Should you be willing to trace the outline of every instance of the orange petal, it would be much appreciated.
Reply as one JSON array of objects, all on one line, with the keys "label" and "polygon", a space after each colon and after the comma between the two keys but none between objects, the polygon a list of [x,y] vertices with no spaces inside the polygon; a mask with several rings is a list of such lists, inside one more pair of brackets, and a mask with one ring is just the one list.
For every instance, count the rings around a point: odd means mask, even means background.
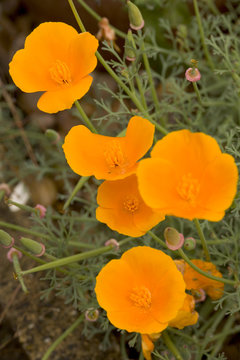
[{"label": "orange petal", "polygon": [[151,146],[153,141],[155,126],[148,120],[138,116],[133,116],[130,120],[127,128],[125,140],[126,152],[127,158],[128,156],[129,161],[135,163],[136,161],[144,156]]},{"label": "orange petal", "polygon": [[91,76],[87,76],[79,80],[80,81],[76,85],[72,86],[65,86],[55,91],[48,91],[43,94],[40,98],[37,104],[38,108],[43,111],[49,113],[55,113],[66,109],[70,109],[75,101],[79,99],[85,95],[89,89],[93,80]]},{"label": "orange petal", "polygon": [[98,41],[94,36],[87,32],[83,32],[85,33],[78,34],[76,38],[72,40],[69,50],[69,56],[68,63],[70,64],[72,77],[77,81],[82,78],[91,73],[95,68],[97,64],[97,59],[95,53],[98,47]]},{"label": "orange petal", "polygon": [[198,314],[194,309],[195,307],[195,303],[194,299],[191,295],[187,294],[184,303],[182,307],[178,312],[177,315],[174,319],[169,322],[169,326],[179,328],[177,329],[182,329],[187,326],[193,325],[197,323],[199,315]]},{"label": "orange petal", "polygon": [[33,92],[57,89],[59,86],[52,81],[49,70],[53,64],[57,59],[66,62],[68,61],[68,50],[72,41],[78,34],[76,30],[71,26],[60,22],[47,22],[39,25],[26,39],[25,44],[25,49],[17,51],[9,65],[10,69],[10,74],[15,84],[24,92]]}]

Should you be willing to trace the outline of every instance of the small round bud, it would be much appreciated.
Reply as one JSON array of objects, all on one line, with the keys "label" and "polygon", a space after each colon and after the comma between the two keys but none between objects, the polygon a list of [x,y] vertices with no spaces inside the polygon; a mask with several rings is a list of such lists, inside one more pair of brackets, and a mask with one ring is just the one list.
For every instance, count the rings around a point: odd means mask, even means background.
[{"label": "small round bud", "polygon": [[184,242],[184,236],[175,229],[171,227],[167,227],[164,231],[164,236],[166,243],[167,247],[172,250],[176,250],[182,247]]},{"label": "small round bud", "polygon": [[38,257],[42,256],[45,252],[45,245],[34,240],[28,238],[22,237],[21,236],[20,241],[24,247],[37,257]]},{"label": "small round bud", "polygon": [[19,260],[22,256],[22,253],[16,249],[12,247],[11,248],[7,253],[7,259],[11,262],[13,262],[13,258],[12,260],[13,254],[16,254],[18,257]]},{"label": "small round bud", "polygon": [[118,244],[117,240],[113,239],[110,239],[105,242],[105,246],[107,246],[112,245],[117,252],[119,249],[119,242]]},{"label": "small round bud", "polygon": [[38,212],[41,219],[44,218],[47,210],[43,205],[39,204],[38,203],[35,207],[35,208]]},{"label": "small round bud", "polygon": [[184,244],[184,249],[190,251],[194,249],[195,249],[196,245],[196,241],[193,237],[189,237],[185,239]]},{"label": "small round bud", "polygon": [[130,27],[134,30],[139,30],[143,28],[144,26],[144,21],[141,13],[138,7],[130,1],[127,1],[128,11],[129,19],[130,23]]},{"label": "small round bud", "polygon": [[195,300],[195,303],[197,303],[205,301],[206,297],[206,294],[204,290],[202,289],[195,290],[193,289],[192,288],[191,292]]},{"label": "small round bud", "polygon": [[45,132],[46,137],[53,143],[51,144],[56,144],[60,141],[60,137],[59,133],[52,129],[47,129]]},{"label": "small round bud", "polygon": [[90,308],[92,309],[87,310],[85,313],[85,319],[90,322],[94,322],[97,321],[97,320],[99,316],[99,311],[96,309]]},{"label": "small round bud", "polygon": [[14,238],[12,237],[6,232],[2,230],[0,230],[0,245],[1,243],[2,247],[7,248],[11,248],[13,246],[14,242]]},{"label": "small round bud", "polygon": [[188,81],[192,82],[196,82],[200,80],[201,76],[201,75],[198,69],[196,68],[188,68],[185,73],[185,76]]}]

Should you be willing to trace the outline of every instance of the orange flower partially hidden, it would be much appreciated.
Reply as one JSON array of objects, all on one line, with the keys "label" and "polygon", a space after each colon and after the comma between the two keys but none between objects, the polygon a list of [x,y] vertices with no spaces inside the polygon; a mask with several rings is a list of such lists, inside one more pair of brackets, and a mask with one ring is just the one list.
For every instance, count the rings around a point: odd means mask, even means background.
[{"label": "orange flower partially hidden", "polygon": [[9,65],[10,69],[9,72],[14,82],[22,91],[30,93],[34,92],[43,91],[44,93],[40,98],[37,105],[40,110],[49,113],[55,113],[59,111],[71,108],[74,101],[81,98],[89,89],[92,82],[92,77],[88,75],[95,69],[97,62],[95,54],[98,47],[98,41],[94,36],[87,32],[79,34],[72,26],[59,22],[48,22],[40,24],[26,39],[24,49],[17,51]]},{"label": "orange flower partially hidden", "polygon": [[67,161],[72,170],[78,174],[84,176],[94,175],[98,179],[105,179],[110,180],[121,179],[136,172],[137,162],[148,150],[152,145],[155,127],[148,120],[134,115],[130,120],[124,137],[111,137],[95,134],[82,125],[72,127],[66,137],[63,147]]},{"label": "orange flower partially hidden", "polygon": [[182,329],[187,326],[193,325],[197,323],[199,315],[198,314],[195,310],[195,301],[192,295],[187,294],[182,307],[175,318],[169,322],[169,326],[179,328],[177,329]]},{"label": "orange flower partially hidden", "polygon": [[219,221],[223,218],[225,211],[231,204],[236,193],[237,185],[238,173],[234,158],[230,155],[222,153],[215,139],[203,133],[192,133],[187,130],[181,130],[170,133],[161,140],[157,142],[152,151],[150,159],[143,160],[139,163],[137,174],[139,182],[139,190],[146,204],[153,208],[158,209],[165,214],[185,218],[191,220],[195,218],[206,219],[212,221]]},{"label": "orange flower partially hidden", "polygon": [[[190,290],[192,289],[197,290],[203,289],[214,301],[222,297],[224,288],[224,284],[215,280],[210,279],[202,275],[196,271],[189,265],[185,262],[185,269],[183,274],[184,280],[186,284],[186,288]],[[202,270],[208,273],[217,277],[222,277],[222,274],[218,271],[213,263],[209,262],[202,261],[202,260],[195,259],[191,262]]]},{"label": "orange flower partially hidden", "polygon": [[112,181],[104,181],[98,189],[97,201],[99,206],[96,210],[96,218],[100,221],[107,224],[112,230],[115,230],[122,234],[134,237],[142,236],[149,230],[165,218],[162,214],[156,212],[146,205],[142,199],[138,190],[137,178],[135,174],[134,174],[124,179]]},{"label": "orange flower partially hidden", "polygon": [[154,348],[154,341],[155,341],[162,335],[160,334],[141,334],[141,341],[142,349],[144,357],[146,360],[150,360],[152,359],[151,354],[153,352]]},{"label": "orange flower partially hidden", "polygon": [[151,334],[160,332],[166,328],[171,320],[175,318],[185,299],[185,284],[182,276],[171,258],[161,251],[145,246],[139,246],[126,251],[119,260],[111,260],[100,272],[97,277],[95,290],[100,306],[107,311],[108,318],[112,324],[118,328],[126,330],[129,332],[138,332],[142,334]]}]

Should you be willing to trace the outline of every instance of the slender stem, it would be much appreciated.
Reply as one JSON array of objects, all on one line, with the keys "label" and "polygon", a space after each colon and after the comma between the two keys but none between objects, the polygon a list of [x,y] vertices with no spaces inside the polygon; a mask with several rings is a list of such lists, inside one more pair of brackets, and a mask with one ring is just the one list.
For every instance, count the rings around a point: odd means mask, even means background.
[{"label": "slender stem", "polygon": [[202,230],[199,222],[198,219],[194,219],[193,221],[197,230],[202,246],[205,254],[206,260],[209,261],[211,260],[209,251],[208,249],[206,240],[204,234]]},{"label": "slender stem", "polygon": [[203,106],[203,104],[200,93],[198,87],[197,83],[196,82],[192,82],[193,86],[195,92],[200,105]]},{"label": "slender stem", "polygon": [[[77,0],[84,8],[90,15],[98,21],[99,21],[103,18],[95,12],[92,8],[88,6],[86,2],[82,0]],[[118,36],[124,39],[126,38],[126,34],[121,31],[115,27],[111,25],[110,26],[115,32]]]},{"label": "slender stem", "polygon": [[82,313],[77,320],[66,330],[58,337],[48,349],[44,355],[41,360],[47,360],[51,354],[62,341],[69,335],[73,332],[76,327],[80,324],[84,317],[84,316]]},{"label": "slender stem", "polygon": [[21,272],[20,264],[19,263],[18,254],[15,252],[12,253],[12,258],[14,269],[16,273],[17,278],[19,281],[21,285],[22,289],[24,293],[28,293],[28,291],[24,282]]},{"label": "slender stem", "polygon": [[28,270],[22,271],[22,275],[24,275],[32,273],[50,269],[70,264],[93,257],[103,254],[111,250],[112,250],[113,246],[109,245],[110,246],[105,246],[95,250],[92,250],[78,254],[59,259],[33,268]]},{"label": "slender stem", "polygon": [[196,16],[199,30],[201,40],[203,48],[204,53],[209,66],[213,71],[214,69],[214,65],[212,61],[211,57],[205,42],[205,38],[203,28],[200,14],[197,0],[193,0],[193,3]]},{"label": "slender stem", "polygon": [[122,360],[127,360],[129,359],[126,351],[125,342],[126,341],[125,337],[125,333],[124,331],[121,335],[120,340],[120,344],[121,356]]},{"label": "slender stem", "polygon": [[[96,52],[96,56],[101,64],[103,65],[106,70],[112,77],[117,83],[125,92],[130,98],[137,107],[144,115],[144,116],[150,120],[161,133],[165,135],[168,134],[168,131],[152,119],[151,115],[146,111],[144,107],[141,103],[136,96],[124,83],[106,62],[99,52]],[[72,0],[68,0],[70,6],[72,10],[76,20],[82,32],[86,31],[86,30],[80,18],[74,5]]]},{"label": "slender stem", "polygon": [[196,271],[202,275],[210,279],[215,280],[219,282],[221,282],[225,284],[228,284],[236,287],[237,283],[236,281],[223,278],[217,277],[206,272],[199,268],[193,263],[191,261],[187,256],[182,249],[178,249],[178,252],[181,257]]},{"label": "slender stem", "polygon": [[162,246],[167,249],[168,248],[165,242],[162,240],[156,235],[151,231],[148,231],[148,233],[152,238],[153,239],[157,242]]},{"label": "slender stem", "polygon": [[69,197],[65,203],[63,207],[64,212],[68,207],[76,194],[88,180],[90,178],[89,176],[87,177],[82,176],[79,180],[78,183],[77,183]]},{"label": "slender stem", "polygon": [[11,224],[6,222],[0,221],[0,226],[2,226],[11,229],[21,232],[22,232],[36,236],[43,239],[49,240],[50,238],[51,237],[45,234],[34,231],[17,225]]},{"label": "slender stem", "polygon": [[85,124],[92,132],[97,134],[98,132],[94,126],[91,122],[90,120],[83,109],[78,100],[75,101],[75,106],[76,106]]},{"label": "slender stem", "polygon": [[162,333],[162,337],[165,343],[169,350],[170,350],[177,360],[183,360],[183,359],[179,351],[175,345],[170,338],[166,330],[163,332]]},{"label": "slender stem", "polygon": [[142,348],[139,356],[139,360],[144,360],[144,355],[142,350]]},{"label": "slender stem", "polygon": [[[153,79],[152,74],[152,73],[149,62],[146,52],[144,41],[142,38],[141,47],[143,60],[145,68],[147,73],[150,86],[150,88],[155,106],[156,110],[159,111],[160,109],[159,101],[157,95]],[[140,34],[141,36],[141,32],[139,32]]]}]

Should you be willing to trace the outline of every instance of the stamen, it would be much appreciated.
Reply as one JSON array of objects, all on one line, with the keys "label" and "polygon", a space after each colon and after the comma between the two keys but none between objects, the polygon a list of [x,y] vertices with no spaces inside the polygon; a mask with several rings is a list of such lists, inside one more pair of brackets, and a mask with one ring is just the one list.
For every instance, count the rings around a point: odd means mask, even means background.
[{"label": "stamen", "polygon": [[56,60],[52,67],[49,69],[52,80],[53,80],[59,84],[62,85],[68,85],[72,82],[71,75],[70,71],[66,63],[60,60]]},{"label": "stamen", "polygon": [[130,295],[130,300],[132,301],[133,305],[141,308],[145,310],[147,310],[151,307],[152,301],[151,293],[148,288],[144,287],[146,286],[141,286],[139,287],[134,287]]},{"label": "stamen", "polygon": [[188,201],[191,205],[195,206],[196,202],[196,198],[200,190],[200,185],[198,180],[194,178],[193,178],[191,173],[189,173],[187,174],[182,176],[182,177],[177,187],[177,191],[181,198],[184,200]]},{"label": "stamen", "polygon": [[124,209],[133,214],[134,213],[139,209],[139,200],[135,197],[129,196],[127,197],[126,197],[123,203]]},{"label": "stamen", "polygon": [[111,173],[113,170],[118,169],[121,171],[119,172],[123,174],[126,172],[125,168],[127,165],[127,160],[123,152],[119,143],[118,141],[114,142],[106,149],[105,154],[104,152],[106,162],[109,169],[109,173]]}]

